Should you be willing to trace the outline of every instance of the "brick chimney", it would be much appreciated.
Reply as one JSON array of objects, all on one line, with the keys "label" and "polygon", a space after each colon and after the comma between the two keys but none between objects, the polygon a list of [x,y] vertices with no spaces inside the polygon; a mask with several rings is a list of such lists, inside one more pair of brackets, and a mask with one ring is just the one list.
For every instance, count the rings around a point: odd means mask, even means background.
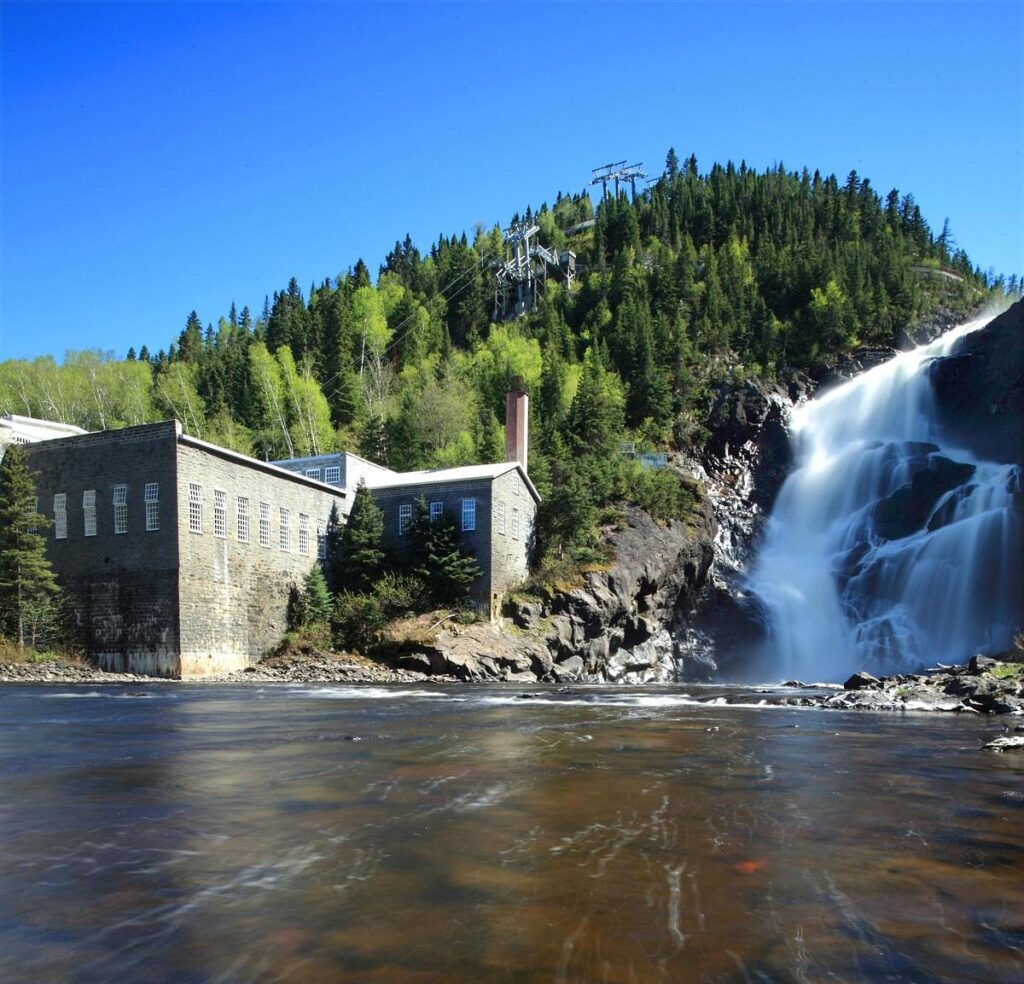
[{"label": "brick chimney", "polygon": [[518,461],[525,471],[527,467],[528,439],[528,407],[529,399],[524,390],[524,385],[521,377],[515,377],[506,398],[506,440],[505,461]]}]

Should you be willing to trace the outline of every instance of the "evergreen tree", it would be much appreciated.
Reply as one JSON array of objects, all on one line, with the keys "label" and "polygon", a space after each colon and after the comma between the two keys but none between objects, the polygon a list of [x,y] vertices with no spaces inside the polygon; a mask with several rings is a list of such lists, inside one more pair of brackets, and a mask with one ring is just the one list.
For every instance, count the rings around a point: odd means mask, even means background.
[{"label": "evergreen tree", "polygon": [[408,564],[412,572],[426,584],[432,601],[439,605],[456,604],[466,599],[473,583],[483,574],[476,560],[460,541],[460,533],[453,518],[445,513],[431,521],[428,504],[422,496],[416,504],[412,521],[407,530],[409,541]]},{"label": "evergreen tree", "polygon": [[45,552],[45,538],[38,531],[47,527],[49,521],[37,512],[35,483],[23,447],[11,444],[7,449],[0,467],[0,630],[16,638],[19,648],[35,644],[56,624],[59,587]]},{"label": "evergreen tree", "polygon": [[330,619],[332,605],[331,597],[323,572],[319,566],[314,565],[304,578],[303,589],[303,626],[325,625]]},{"label": "evergreen tree", "polygon": [[331,595],[335,594],[341,590],[343,578],[343,540],[345,530],[341,522],[337,504],[333,502],[325,531],[325,542],[324,559],[322,563],[326,584]]},{"label": "evergreen tree", "polygon": [[376,504],[369,489],[364,482],[360,482],[354,497],[352,509],[342,536],[341,549],[342,558],[341,589],[358,592],[370,592],[383,570],[386,557],[382,544],[384,527],[383,512]]}]

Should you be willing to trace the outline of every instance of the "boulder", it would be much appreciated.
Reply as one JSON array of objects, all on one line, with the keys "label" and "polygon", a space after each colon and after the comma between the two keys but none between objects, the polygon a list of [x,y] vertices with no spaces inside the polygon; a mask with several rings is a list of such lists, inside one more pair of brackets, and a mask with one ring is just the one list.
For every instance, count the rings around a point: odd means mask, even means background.
[{"label": "boulder", "polygon": [[855,673],[844,682],[844,690],[852,691],[868,689],[881,689],[882,683],[879,679],[872,675],[863,671]]}]

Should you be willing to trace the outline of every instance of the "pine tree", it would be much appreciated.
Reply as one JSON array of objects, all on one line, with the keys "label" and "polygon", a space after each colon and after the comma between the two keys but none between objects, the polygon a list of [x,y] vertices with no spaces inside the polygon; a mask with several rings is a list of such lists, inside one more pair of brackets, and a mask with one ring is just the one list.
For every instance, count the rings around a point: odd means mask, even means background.
[{"label": "pine tree", "polygon": [[0,465],[0,630],[16,637],[20,649],[29,644],[33,645],[56,624],[58,589],[54,573],[45,553],[45,538],[38,531],[45,528],[49,521],[37,512],[35,481],[28,466],[26,452],[18,445],[10,445]]},{"label": "pine tree", "polygon": [[336,502],[332,505],[325,532],[325,555],[322,564],[326,582],[329,591],[332,595],[341,590],[343,575],[343,549],[344,527],[341,522],[338,508]]},{"label": "pine tree", "polygon": [[409,541],[407,562],[412,572],[426,584],[432,601],[439,605],[460,603],[467,597],[471,586],[481,576],[482,571],[476,560],[460,541],[460,534],[453,518],[445,513],[431,521],[427,502],[422,496],[416,504],[412,521],[406,531]]},{"label": "pine tree", "polygon": [[331,596],[323,573],[319,566],[313,566],[304,578],[303,589],[303,626],[309,626],[322,625],[328,623],[331,613],[332,605]]},{"label": "pine tree", "polygon": [[365,482],[360,482],[356,491],[351,512],[343,533],[341,547],[342,559],[342,573],[340,589],[359,592],[370,591],[382,572],[386,557],[382,544],[384,525],[382,510],[376,505]]}]

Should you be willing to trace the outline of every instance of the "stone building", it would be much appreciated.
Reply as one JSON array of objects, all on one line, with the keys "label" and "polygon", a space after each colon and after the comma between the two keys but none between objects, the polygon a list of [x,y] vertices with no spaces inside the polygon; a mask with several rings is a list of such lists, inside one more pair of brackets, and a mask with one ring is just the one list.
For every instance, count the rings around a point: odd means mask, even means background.
[{"label": "stone building", "polygon": [[483,573],[471,589],[472,601],[495,618],[505,592],[526,579],[533,553],[535,518],[540,497],[527,472],[528,428],[528,397],[519,385],[509,392],[506,399],[506,461],[500,463],[398,473],[347,452],[273,462],[278,466],[343,488],[353,494],[359,482],[365,482],[384,513],[384,546],[398,556],[404,550],[406,530],[413,517],[415,504],[422,497],[428,504],[432,518],[443,513],[454,518],[463,544],[473,553]]},{"label": "stone building", "polygon": [[323,555],[326,524],[334,505],[345,522],[357,483],[365,480],[385,515],[385,543],[400,555],[416,501],[423,496],[433,515],[451,514],[483,572],[470,594],[478,607],[494,616],[505,592],[526,578],[532,553],[535,515],[540,498],[526,472],[527,396],[509,393],[505,463],[398,473],[346,452],[274,463],[260,461],[190,437],[173,421],[94,433],[82,433],[26,445],[30,466],[36,474],[39,511],[53,519],[47,538],[49,558],[69,596],[81,638],[103,668],[183,678],[231,672],[259,660],[284,634],[289,593]]},{"label": "stone building", "polygon": [[230,672],[257,660],[285,633],[288,590],[299,583],[316,561],[332,505],[346,518],[351,500],[346,491],[187,436],[174,421],[47,441],[27,446],[30,467],[36,472],[39,509],[53,520],[47,536],[49,558],[69,594],[82,639],[104,668],[183,678]]}]

